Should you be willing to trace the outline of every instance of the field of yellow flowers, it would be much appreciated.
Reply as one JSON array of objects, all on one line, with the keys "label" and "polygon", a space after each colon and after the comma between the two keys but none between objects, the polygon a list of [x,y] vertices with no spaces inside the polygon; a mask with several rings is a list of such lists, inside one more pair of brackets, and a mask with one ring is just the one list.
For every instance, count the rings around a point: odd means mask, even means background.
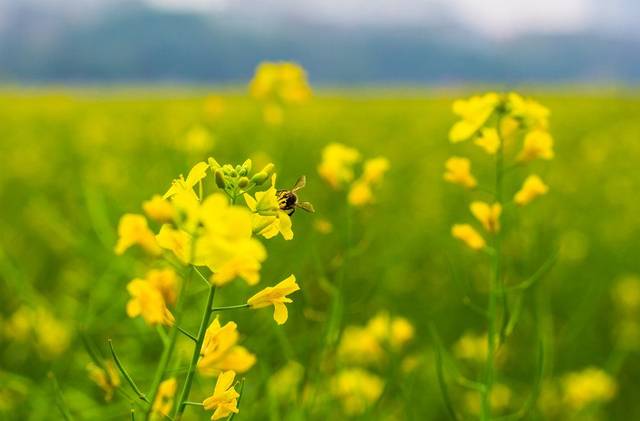
[{"label": "field of yellow flowers", "polygon": [[640,360],[640,199],[640,95],[617,92],[583,94],[528,89],[519,94],[472,91],[311,91],[297,65],[264,64],[246,91],[118,89],[4,90],[0,100],[0,416],[1,420],[206,420],[311,420],[340,419],[420,420],[473,419],[616,420],[640,418]]}]

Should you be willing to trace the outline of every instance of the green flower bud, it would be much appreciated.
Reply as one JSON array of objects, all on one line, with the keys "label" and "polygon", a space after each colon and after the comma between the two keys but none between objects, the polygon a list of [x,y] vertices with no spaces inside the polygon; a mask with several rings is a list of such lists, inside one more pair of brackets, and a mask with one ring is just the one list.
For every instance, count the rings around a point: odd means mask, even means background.
[{"label": "green flower bud", "polygon": [[221,167],[221,166],[214,158],[210,157],[209,156],[208,161],[209,165],[212,170],[213,171],[214,171]]},{"label": "green flower bud", "polygon": [[242,188],[242,189],[246,188],[249,185],[250,181],[246,176],[241,176],[238,182],[238,187]]},{"label": "green flower bud", "polygon": [[273,172],[275,168],[274,164],[273,163],[269,163],[260,171],[263,172],[267,174],[267,177],[271,175]]},{"label": "green flower bud", "polygon": [[252,178],[251,177],[251,182],[257,185],[261,185],[263,183],[269,178],[269,174],[263,171],[261,171],[255,174],[254,174]]},{"label": "green flower bud", "polygon": [[225,178],[225,176],[222,169],[219,168],[215,170],[215,182],[217,186],[221,189],[224,189],[226,185]]},{"label": "green flower bud", "polygon": [[252,163],[251,159],[247,159],[242,165],[242,166],[246,171],[246,173],[244,174],[251,172],[252,167]]}]

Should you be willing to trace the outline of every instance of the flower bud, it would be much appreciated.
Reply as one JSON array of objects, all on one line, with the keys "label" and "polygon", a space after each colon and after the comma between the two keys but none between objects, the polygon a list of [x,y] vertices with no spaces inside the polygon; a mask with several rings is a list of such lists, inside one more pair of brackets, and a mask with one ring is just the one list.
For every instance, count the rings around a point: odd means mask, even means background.
[{"label": "flower bud", "polygon": [[243,189],[247,187],[249,185],[250,181],[246,176],[242,176],[238,181],[238,187],[242,188]]},{"label": "flower bud", "polygon": [[270,163],[268,164],[260,171],[266,173],[268,178],[273,172],[275,167],[273,163]]},{"label": "flower bud", "polygon": [[251,182],[254,183],[259,186],[263,183],[269,178],[269,174],[263,171],[261,171],[255,174],[254,174],[252,178],[251,177]]},{"label": "flower bud", "polygon": [[219,168],[215,170],[215,182],[217,186],[221,189],[224,189],[226,184],[225,181],[225,177],[222,169]]},{"label": "flower bud", "polygon": [[242,165],[242,167],[246,170],[246,174],[247,173],[251,172],[252,167],[252,163],[251,159],[247,159]]},{"label": "flower bud", "polygon": [[213,157],[209,157],[208,160],[209,165],[212,171],[216,171],[217,169],[221,167],[221,166]]}]

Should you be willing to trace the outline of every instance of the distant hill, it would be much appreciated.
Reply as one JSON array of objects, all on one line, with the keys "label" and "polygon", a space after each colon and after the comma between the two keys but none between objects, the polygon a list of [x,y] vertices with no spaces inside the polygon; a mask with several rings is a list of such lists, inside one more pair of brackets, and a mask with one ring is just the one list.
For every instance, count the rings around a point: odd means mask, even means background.
[{"label": "distant hill", "polygon": [[24,10],[3,21],[0,31],[0,81],[45,82],[184,81],[225,83],[246,82],[260,60],[290,59],[303,63],[315,83],[335,84],[356,83],[419,83],[442,84],[465,82],[611,82],[640,83],[640,41],[589,34],[553,35],[530,35],[506,42],[493,41],[448,25],[423,27],[360,26],[353,28],[314,23],[305,24],[287,20],[263,25],[259,23],[193,14],[162,12],[140,6],[121,8],[117,13],[97,14],[93,19],[75,20],[64,16],[40,15],[35,10]]}]

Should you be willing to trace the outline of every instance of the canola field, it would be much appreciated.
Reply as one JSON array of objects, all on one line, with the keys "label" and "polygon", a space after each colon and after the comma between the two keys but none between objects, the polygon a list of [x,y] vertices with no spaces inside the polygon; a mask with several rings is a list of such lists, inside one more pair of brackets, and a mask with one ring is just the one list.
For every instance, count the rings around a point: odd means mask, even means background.
[{"label": "canola field", "polygon": [[[194,420],[217,419],[254,420],[445,420],[449,419],[622,420],[639,419],[640,333],[640,96],[632,92],[578,93],[523,89],[524,105],[514,96],[484,94],[485,90],[397,92],[389,91],[294,91],[280,106],[263,100],[253,87],[253,97],[242,91],[120,89],[3,90],[0,103],[0,418],[10,420]],[[298,190],[292,188],[303,174],[307,185]],[[480,94],[469,102],[453,102]]]}]

